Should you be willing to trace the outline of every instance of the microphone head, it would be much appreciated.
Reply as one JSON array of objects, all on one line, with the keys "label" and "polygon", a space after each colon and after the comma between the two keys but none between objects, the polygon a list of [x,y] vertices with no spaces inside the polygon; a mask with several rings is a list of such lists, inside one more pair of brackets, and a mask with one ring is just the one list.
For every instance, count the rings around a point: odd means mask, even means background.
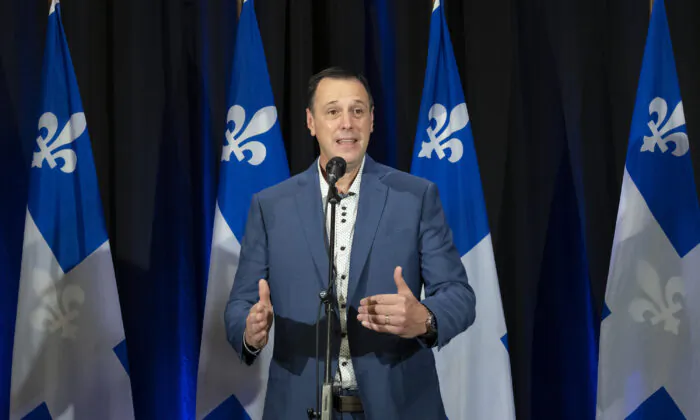
[{"label": "microphone head", "polygon": [[334,184],[345,174],[347,165],[345,160],[341,157],[337,156],[329,160],[326,166],[327,180],[330,185]]}]

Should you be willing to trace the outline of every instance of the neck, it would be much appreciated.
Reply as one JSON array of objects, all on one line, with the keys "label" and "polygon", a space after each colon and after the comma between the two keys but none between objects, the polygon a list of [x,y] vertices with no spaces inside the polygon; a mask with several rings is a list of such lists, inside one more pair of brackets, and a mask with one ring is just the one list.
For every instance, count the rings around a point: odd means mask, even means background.
[{"label": "neck", "polygon": [[336,189],[337,187],[339,193],[346,194],[348,193],[349,189],[356,177],[359,172],[360,166],[358,165],[354,167],[347,169],[345,175],[338,180],[336,184]]}]

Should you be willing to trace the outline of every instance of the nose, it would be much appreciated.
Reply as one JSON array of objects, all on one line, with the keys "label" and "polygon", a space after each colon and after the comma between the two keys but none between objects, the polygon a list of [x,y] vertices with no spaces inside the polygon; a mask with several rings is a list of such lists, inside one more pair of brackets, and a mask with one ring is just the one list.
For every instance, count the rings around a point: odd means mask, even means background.
[{"label": "nose", "polygon": [[344,114],[343,112],[342,123],[342,128],[346,129],[350,129],[352,126],[352,120],[351,115],[349,112],[345,112]]}]

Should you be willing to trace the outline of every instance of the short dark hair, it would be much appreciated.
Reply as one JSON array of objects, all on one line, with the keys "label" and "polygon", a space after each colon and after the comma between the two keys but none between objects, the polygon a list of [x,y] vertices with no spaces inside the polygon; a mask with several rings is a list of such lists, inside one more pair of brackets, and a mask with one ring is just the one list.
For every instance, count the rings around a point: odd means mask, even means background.
[{"label": "short dark hair", "polygon": [[370,110],[374,108],[374,103],[367,79],[360,73],[356,72],[340,67],[329,67],[315,74],[309,79],[307,97],[307,106],[309,110],[313,111],[313,106],[315,95],[318,85],[322,79],[326,78],[337,79],[354,79],[359,81],[364,87],[368,95]]}]

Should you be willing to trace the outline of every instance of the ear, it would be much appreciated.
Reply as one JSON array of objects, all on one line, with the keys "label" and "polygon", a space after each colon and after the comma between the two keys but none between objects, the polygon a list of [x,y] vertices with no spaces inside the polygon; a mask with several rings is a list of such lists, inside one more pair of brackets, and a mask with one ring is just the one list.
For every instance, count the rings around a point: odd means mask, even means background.
[{"label": "ear", "polygon": [[374,108],[373,106],[370,112],[371,125],[370,126],[370,133],[372,133],[374,129]]},{"label": "ear", "polygon": [[315,123],[312,112],[309,108],[306,108],[306,116],[307,128],[309,129],[311,136],[315,136]]}]

